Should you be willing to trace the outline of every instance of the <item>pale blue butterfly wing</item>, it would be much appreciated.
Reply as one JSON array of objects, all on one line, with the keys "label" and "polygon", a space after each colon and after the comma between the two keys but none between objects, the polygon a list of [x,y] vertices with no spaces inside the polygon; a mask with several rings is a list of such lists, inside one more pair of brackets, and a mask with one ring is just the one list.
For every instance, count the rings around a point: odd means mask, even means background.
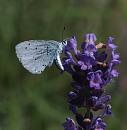
[{"label": "pale blue butterfly wing", "polygon": [[[40,74],[43,70],[44,72],[45,67],[47,66],[51,66],[54,60],[56,59],[60,60],[59,55],[62,51],[63,47],[63,44],[60,42],[55,41],[51,40],[50,41],[38,40],[29,40],[31,41],[26,41],[21,43],[16,46],[16,53],[19,60],[22,64],[24,67],[25,68],[30,72],[34,74]],[[61,64],[61,61],[59,61],[59,64]],[[61,69],[63,69],[62,67]]]}]

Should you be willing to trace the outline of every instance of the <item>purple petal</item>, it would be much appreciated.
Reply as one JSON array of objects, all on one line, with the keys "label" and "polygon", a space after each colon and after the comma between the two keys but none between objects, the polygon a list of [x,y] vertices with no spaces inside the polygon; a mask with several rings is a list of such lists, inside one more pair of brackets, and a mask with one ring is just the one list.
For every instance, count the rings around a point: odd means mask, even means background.
[{"label": "purple petal", "polygon": [[87,68],[87,66],[83,63],[85,62],[79,61],[78,60],[78,64],[81,66],[81,70],[86,70]]},{"label": "purple petal", "polygon": [[100,83],[96,83],[92,81],[90,81],[90,87],[93,88],[97,89],[101,89]]},{"label": "purple petal", "polygon": [[113,39],[115,38],[109,37],[107,45],[108,50],[109,49],[114,50],[118,47],[113,43]]},{"label": "purple petal", "polygon": [[119,72],[118,74],[117,70],[113,69],[111,72],[111,76],[114,77],[118,77],[119,76]]}]

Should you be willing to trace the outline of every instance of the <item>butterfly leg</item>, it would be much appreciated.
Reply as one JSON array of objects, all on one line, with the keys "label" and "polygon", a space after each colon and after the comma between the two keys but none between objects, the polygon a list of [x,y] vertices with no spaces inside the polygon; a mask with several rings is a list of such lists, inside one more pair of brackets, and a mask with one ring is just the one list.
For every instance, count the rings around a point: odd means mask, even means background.
[{"label": "butterfly leg", "polygon": [[59,54],[58,54],[55,61],[57,66],[62,70],[64,71],[64,68],[61,61],[60,56]]}]

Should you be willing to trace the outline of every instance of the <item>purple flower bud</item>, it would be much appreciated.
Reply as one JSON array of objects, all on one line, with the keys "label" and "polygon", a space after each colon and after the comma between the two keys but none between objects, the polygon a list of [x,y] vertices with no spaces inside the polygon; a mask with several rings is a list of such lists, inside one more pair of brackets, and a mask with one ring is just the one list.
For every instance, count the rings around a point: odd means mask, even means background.
[{"label": "purple flower bud", "polygon": [[111,106],[112,105],[108,104],[105,109],[105,115],[111,115],[112,113]]},{"label": "purple flower bud", "polygon": [[99,117],[96,121],[95,126],[95,130],[105,130],[106,126],[107,126],[105,122],[102,122],[104,121],[100,118]]},{"label": "purple flower bud", "polygon": [[77,109],[75,105],[69,104],[69,109],[75,114],[77,114]]},{"label": "purple flower bud", "polygon": [[78,96],[75,92],[71,91],[72,92],[69,92],[68,96],[69,98],[67,99],[71,100],[74,99]]},{"label": "purple flower bud", "polygon": [[86,43],[93,43],[93,45],[96,40],[96,37],[94,33],[89,33],[91,34],[87,34],[85,35],[85,39]]},{"label": "purple flower bud", "polygon": [[89,34],[86,34],[85,37],[85,42],[83,42],[81,46],[83,50],[83,53],[87,55],[92,57],[93,58],[94,58],[94,54],[97,50],[96,46],[95,45],[96,38],[95,34],[91,34],[93,33]]},{"label": "purple flower bud", "polygon": [[66,122],[63,124],[64,128],[64,130],[79,130],[74,121],[70,118],[66,118]]},{"label": "purple flower bud", "polygon": [[77,54],[77,42],[75,36],[73,36],[73,38],[72,36],[68,42],[67,41],[67,46],[65,47],[65,51],[70,51],[70,50],[74,51],[75,54]]}]

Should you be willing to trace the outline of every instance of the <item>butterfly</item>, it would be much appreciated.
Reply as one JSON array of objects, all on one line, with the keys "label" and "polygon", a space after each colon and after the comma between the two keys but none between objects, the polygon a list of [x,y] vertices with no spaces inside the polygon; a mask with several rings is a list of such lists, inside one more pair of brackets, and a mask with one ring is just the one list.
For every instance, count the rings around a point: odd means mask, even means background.
[{"label": "butterfly", "polygon": [[21,62],[25,69],[26,69],[33,74],[41,74],[48,65],[49,67],[53,64],[54,60],[58,66],[61,70],[64,70],[64,68],[61,61],[60,56],[60,52],[61,54],[63,50],[67,44],[67,40],[61,41],[63,42],[59,42],[52,40],[47,41],[45,40],[28,40],[30,41],[25,41],[20,43],[16,45],[15,50],[16,48],[16,54],[20,62]]}]

